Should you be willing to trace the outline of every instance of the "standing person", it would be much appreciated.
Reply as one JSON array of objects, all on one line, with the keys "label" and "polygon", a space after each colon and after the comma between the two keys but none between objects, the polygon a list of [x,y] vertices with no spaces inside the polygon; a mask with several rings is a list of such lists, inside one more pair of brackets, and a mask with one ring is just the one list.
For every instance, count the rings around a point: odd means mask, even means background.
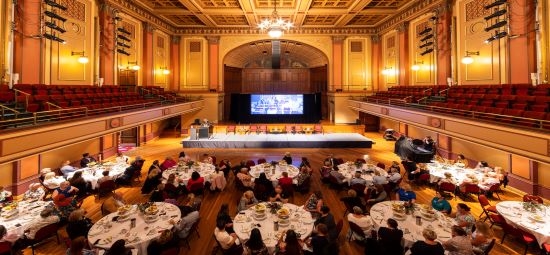
[{"label": "standing person", "polygon": [[420,240],[415,242],[411,248],[411,255],[444,255],[445,251],[443,247],[439,242],[435,241],[437,238],[437,234],[433,230],[425,228],[422,232],[422,234],[425,240]]},{"label": "standing person", "polygon": [[403,237],[403,231],[398,228],[398,224],[396,220],[389,218],[386,223],[387,223],[387,227],[380,227],[378,231],[379,242],[380,246],[381,254],[390,255],[403,255],[403,248],[401,244],[401,241]]}]

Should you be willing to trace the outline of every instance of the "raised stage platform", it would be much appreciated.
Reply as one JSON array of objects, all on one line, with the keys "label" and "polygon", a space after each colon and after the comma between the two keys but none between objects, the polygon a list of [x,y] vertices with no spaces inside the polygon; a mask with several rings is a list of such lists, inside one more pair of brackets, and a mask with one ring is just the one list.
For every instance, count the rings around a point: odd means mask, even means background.
[{"label": "raised stage platform", "polygon": [[342,133],[320,134],[247,134],[242,135],[238,134],[224,134],[216,133],[209,139],[190,140],[190,138],[185,138],[182,142],[183,148],[372,148],[373,141],[357,133]]}]

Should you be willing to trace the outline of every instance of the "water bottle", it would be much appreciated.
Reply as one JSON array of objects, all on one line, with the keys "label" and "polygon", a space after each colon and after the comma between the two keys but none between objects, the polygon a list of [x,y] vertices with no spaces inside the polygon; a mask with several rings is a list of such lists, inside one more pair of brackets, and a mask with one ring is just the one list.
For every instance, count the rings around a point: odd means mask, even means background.
[{"label": "water bottle", "polygon": [[279,229],[279,225],[278,221],[274,221],[274,231],[278,231]]}]

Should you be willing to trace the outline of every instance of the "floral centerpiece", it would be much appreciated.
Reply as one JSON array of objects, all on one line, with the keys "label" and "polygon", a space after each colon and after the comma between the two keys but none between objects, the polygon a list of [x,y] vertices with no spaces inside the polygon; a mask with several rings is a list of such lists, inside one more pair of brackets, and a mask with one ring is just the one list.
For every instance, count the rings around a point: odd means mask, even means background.
[{"label": "floral centerpiece", "polygon": [[276,214],[279,209],[281,209],[282,205],[280,203],[276,202],[271,202],[273,203],[268,203],[267,206],[270,210],[271,215],[272,214]]},{"label": "floral centerpiece", "polygon": [[365,162],[363,162],[360,160],[356,160],[354,163],[354,164],[357,169],[361,169],[364,163]]},{"label": "floral centerpiece", "polygon": [[145,213],[146,209],[155,204],[152,202],[146,202],[144,203],[138,204],[138,209],[141,213]]},{"label": "floral centerpiece", "polygon": [[187,165],[190,169],[195,163],[195,162],[191,160],[190,159],[187,163]]},{"label": "floral centerpiece", "polygon": [[403,205],[405,209],[406,214],[411,214],[414,212],[415,206],[414,208],[414,203],[411,201],[405,201]]},{"label": "floral centerpiece", "polygon": [[531,212],[536,212],[536,210],[542,211],[544,205],[536,202],[530,201],[528,202],[523,202],[523,206],[524,210]]}]

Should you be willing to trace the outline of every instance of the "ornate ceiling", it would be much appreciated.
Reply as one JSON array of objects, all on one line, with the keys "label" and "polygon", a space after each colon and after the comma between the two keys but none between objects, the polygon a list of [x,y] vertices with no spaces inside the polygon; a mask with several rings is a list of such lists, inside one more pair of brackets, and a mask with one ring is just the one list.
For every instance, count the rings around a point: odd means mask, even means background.
[{"label": "ornate ceiling", "polygon": [[[312,33],[316,31],[331,31],[347,29],[371,32],[376,28],[386,23],[391,19],[412,9],[419,10],[414,6],[421,5],[427,8],[426,2],[433,3],[437,0],[291,0],[277,0],[276,3],[279,16],[294,23],[296,30],[300,30],[304,33]],[[137,0],[132,3],[173,27],[176,33],[188,33],[183,30],[203,31],[226,30],[237,30],[241,33],[254,33],[258,24],[264,19],[269,18],[273,12],[275,1],[271,0]]]}]

